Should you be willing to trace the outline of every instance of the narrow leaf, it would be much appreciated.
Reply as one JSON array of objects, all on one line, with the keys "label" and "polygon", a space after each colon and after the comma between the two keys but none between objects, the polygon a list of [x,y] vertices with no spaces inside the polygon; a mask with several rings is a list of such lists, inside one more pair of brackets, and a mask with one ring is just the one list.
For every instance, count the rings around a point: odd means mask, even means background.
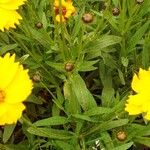
[{"label": "narrow leaf", "polygon": [[64,117],[59,116],[55,116],[53,117],[52,117],[40,120],[35,122],[34,125],[39,126],[44,126],[57,125],[66,124],[68,121],[68,119]]},{"label": "narrow leaf", "polygon": [[85,111],[86,111],[91,108],[96,107],[97,105],[94,98],[93,97],[89,90],[88,90],[84,81],[80,76],[79,74],[73,74],[71,78],[70,79],[72,87],[72,88],[74,91],[77,97],[79,103],[83,109]]},{"label": "narrow leaf", "polygon": [[6,125],[4,128],[3,138],[3,142],[6,143],[8,141],[12,134],[15,128],[16,124],[11,124],[13,125]]},{"label": "narrow leaf", "polygon": [[132,146],[133,144],[133,142],[128,142],[130,143],[123,144],[120,146],[118,146],[112,149],[113,150],[126,150]]},{"label": "narrow leaf", "polygon": [[60,130],[48,128],[42,128],[30,127],[26,130],[30,133],[38,136],[46,137],[54,139],[58,139],[65,140],[72,138],[72,134],[71,133],[64,130]]},{"label": "narrow leaf", "polygon": [[135,45],[138,44],[139,41],[142,37],[148,28],[150,24],[150,21],[148,21],[143,25],[141,26],[131,38],[129,41],[128,46],[128,52],[131,52]]}]

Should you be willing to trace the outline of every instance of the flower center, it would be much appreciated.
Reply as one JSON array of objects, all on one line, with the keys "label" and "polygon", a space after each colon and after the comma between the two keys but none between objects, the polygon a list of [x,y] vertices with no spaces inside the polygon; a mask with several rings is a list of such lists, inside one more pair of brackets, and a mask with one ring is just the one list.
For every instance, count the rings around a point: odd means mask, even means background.
[{"label": "flower center", "polygon": [[0,102],[3,102],[5,98],[5,92],[2,90],[0,90]]},{"label": "flower center", "polygon": [[[67,11],[65,7],[62,7],[61,9],[63,17],[65,15]],[[55,7],[55,14],[58,15],[59,13],[59,7]]]}]

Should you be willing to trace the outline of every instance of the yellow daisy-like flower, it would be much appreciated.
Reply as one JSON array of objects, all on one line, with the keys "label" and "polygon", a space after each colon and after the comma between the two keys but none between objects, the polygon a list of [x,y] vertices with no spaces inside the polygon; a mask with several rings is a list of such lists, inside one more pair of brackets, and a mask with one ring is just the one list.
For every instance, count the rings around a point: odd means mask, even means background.
[{"label": "yellow daisy-like flower", "polygon": [[31,92],[33,84],[29,77],[28,72],[29,71],[22,68],[24,67],[17,62],[15,62],[15,54],[11,56],[10,55],[8,52],[4,57],[0,57],[0,125],[2,125],[16,123],[19,118],[21,117],[22,113],[25,108],[24,104],[22,102],[28,97]]},{"label": "yellow daisy-like flower", "polygon": [[[56,21],[59,22],[64,22],[71,16],[76,12],[74,11],[76,11],[74,6],[73,5],[71,0],[68,0],[64,1],[66,0],[61,0],[61,2],[60,4],[60,0],[55,0],[54,3],[54,8],[56,17]],[[62,13],[62,14],[59,13],[61,9]]]},{"label": "yellow daisy-like flower", "polygon": [[129,111],[129,115],[137,115],[142,113],[143,114],[145,119],[150,120],[150,87],[149,89],[150,85],[150,67],[148,71],[144,70],[140,68],[139,71],[138,75],[136,74],[134,74],[131,86],[132,86],[132,89],[137,93],[134,95],[130,95],[128,100],[127,101],[126,107],[125,109],[128,113]]},{"label": "yellow daisy-like flower", "polygon": [[20,7],[19,6],[23,5],[26,0],[1,0],[0,3],[0,30],[3,31],[4,31],[4,27],[5,29],[9,29],[11,26],[11,28],[15,28],[15,24],[19,24],[19,20],[22,19],[22,18],[16,10]]}]

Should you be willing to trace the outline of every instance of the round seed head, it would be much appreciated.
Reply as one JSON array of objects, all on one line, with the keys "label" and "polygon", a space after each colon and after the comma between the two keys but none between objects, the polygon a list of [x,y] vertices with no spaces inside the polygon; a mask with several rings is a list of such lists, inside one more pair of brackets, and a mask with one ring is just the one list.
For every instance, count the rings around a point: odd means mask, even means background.
[{"label": "round seed head", "polygon": [[89,13],[85,13],[82,17],[83,22],[86,23],[91,23],[93,20],[93,15]]},{"label": "round seed head", "polygon": [[114,16],[118,16],[120,13],[120,12],[119,8],[115,7],[112,9],[112,13]]}]

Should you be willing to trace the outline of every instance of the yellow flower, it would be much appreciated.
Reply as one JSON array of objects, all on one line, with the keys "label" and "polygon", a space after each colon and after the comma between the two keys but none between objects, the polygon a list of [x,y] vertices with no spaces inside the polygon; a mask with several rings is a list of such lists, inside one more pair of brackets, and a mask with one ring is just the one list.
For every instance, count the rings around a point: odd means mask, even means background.
[{"label": "yellow flower", "polygon": [[150,92],[150,87],[149,89],[150,83],[150,67],[148,71],[144,70],[140,68],[139,71],[138,75],[134,74],[132,84],[131,85],[133,90],[137,93],[143,93],[144,92],[145,93]]},{"label": "yellow flower", "polygon": [[24,70],[22,65],[21,65],[17,62],[15,62],[15,54],[11,56],[10,55],[8,52],[4,57],[0,57],[0,125],[2,125],[16,123],[19,118],[21,117],[22,113],[25,108],[24,104],[22,102],[28,97],[31,92],[32,88],[32,82],[29,77],[28,72],[28,70]]},{"label": "yellow flower", "polygon": [[137,93],[134,95],[130,95],[125,108],[126,111],[129,112],[129,115],[134,115],[143,114],[145,119],[150,120],[150,87],[150,67],[148,71],[144,70],[140,68],[139,71],[138,75],[136,74],[134,74],[131,86],[132,86],[132,89]]},{"label": "yellow flower", "polygon": [[19,19],[23,19],[22,18],[16,10],[20,7],[19,6],[23,5],[26,0],[1,0],[0,3],[0,30],[3,31],[4,31],[4,27],[5,29],[9,29],[11,26],[11,28],[15,28],[15,24],[19,24]]},{"label": "yellow flower", "polygon": [[[76,12],[74,11],[76,11],[74,6],[73,5],[71,0],[65,0],[67,1],[63,0],[56,0],[54,2],[54,8],[56,16],[56,21],[59,22],[64,22],[71,16]],[[60,9],[62,12],[62,14],[59,13]],[[59,2],[61,1],[61,3]]]}]

